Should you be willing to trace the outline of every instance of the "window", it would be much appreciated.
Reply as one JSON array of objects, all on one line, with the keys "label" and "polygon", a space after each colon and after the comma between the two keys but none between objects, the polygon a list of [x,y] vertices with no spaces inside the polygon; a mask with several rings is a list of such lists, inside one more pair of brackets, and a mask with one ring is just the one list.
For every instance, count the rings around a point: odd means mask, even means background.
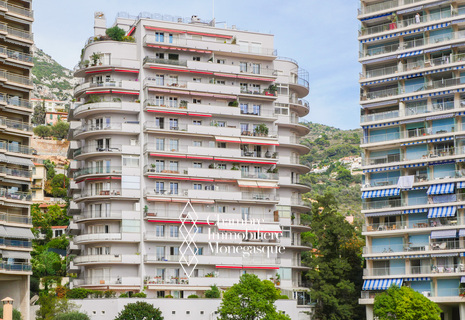
[{"label": "window", "polygon": [[155,190],[156,194],[163,194],[165,193],[165,189],[164,182],[160,181],[157,181],[155,184]]},{"label": "window", "polygon": [[258,84],[253,84],[251,86],[252,88],[252,92],[255,94],[259,93],[257,94],[259,94],[261,90],[260,89],[260,85]]},{"label": "window", "polygon": [[218,164],[217,169],[222,170],[227,170],[227,165],[225,164]]},{"label": "window", "polygon": [[196,248],[195,253],[197,255],[203,255],[203,251],[204,251],[202,247],[198,248]]},{"label": "window", "polygon": [[226,213],[227,209],[227,207],[225,206],[218,206],[218,213]]},{"label": "window", "polygon": [[178,183],[170,182],[170,194],[175,195],[179,194],[178,193]]},{"label": "window", "polygon": [[247,72],[247,62],[240,62],[240,72]]},{"label": "window", "polygon": [[241,219],[244,220],[249,220],[250,218],[250,208],[248,207],[242,207],[241,210]]},{"label": "window", "polygon": [[199,61],[200,63],[200,57],[196,56],[198,57],[193,57],[193,61]]},{"label": "window", "polygon": [[175,256],[179,255],[179,247],[170,247],[170,255]]},{"label": "window", "polygon": [[156,54],[155,52],[155,57],[158,59],[163,59],[165,58],[165,54],[163,53],[161,53],[157,52]]},{"label": "window", "polygon": [[248,104],[242,103],[240,105],[240,110],[242,114],[247,114],[248,112]]},{"label": "window", "polygon": [[175,97],[169,97],[168,102],[168,106],[172,108],[177,108],[178,106],[178,99]]},{"label": "window", "polygon": [[164,146],[165,144],[165,139],[161,138],[156,138],[156,150],[162,151],[166,148]]},{"label": "window", "polygon": [[195,104],[201,104],[202,103],[201,99],[195,99],[194,97],[193,102]]},{"label": "window", "polygon": [[249,130],[249,124],[245,123],[241,123],[240,126],[242,135],[245,135],[250,133]]},{"label": "window", "polygon": [[172,152],[176,152],[179,151],[179,140],[175,139],[170,139],[170,149]]},{"label": "window", "polygon": [[164,81],[164,75],[157,74],[155,77],[156,85],[160,86],[164,86],[165,82]]},{"label": "window", "polygon": [[164,129],[164,118],[162,117],[156,117],[155,120],[155,127],[159,129]]},{"label": "window", "polygon": [[170,53],[169,55],[168,53],[168,59],[171,60],[179,60],[179,54],[174,54]]},{"label": "window", "polygon": [[252,66],[252,73],[256,74],[260,74],[260,64],[253,63]]},{"label": "window", "polygon": [[[165,291],[157,291],[157,298],[164,298],[165,296]],[[177,312],[173,311],[172,310],[172,314],[174,314]]]},{"label": "window", "polygon": [[287,227],[285,226],[281,227],[283,228],[283,237],[286,238],[290,238],[291,234],[290,228],[288,225]]},{"label": "window", "polygon": [[50,114],[49,118],[50,116],[50,120],[53,120],[53,114]]},{"label": "window", "polygon": [[155,32],[155,41],[158,42],[164,42],[164,33],[159,32]]},{"label": "window", "polygon": [[134,168],[139,167],[139,157],[137,156],[123,156],[123,167],[130,167]]},{"label": "window", "polygon": [[216,123],[218,127],[226,127],[226,122],[224,121],[217,121]]},{"label": "window", "polygon": [[225,64],[225,59],[217,59],[217,63],[220,64]]},{"label": "window", "polygon": [[217,145],[218,148],[226,148],[226,143],[224,142],[219,142]]},{"label": "window", "polygon": [[178,119],[174,118],[170,118],[169,120],[170,130],[179,130],[178,123]]},{"label": "window", "polygon": [[170,161],[170,171],[178,172],[179,170],[179,165],[178,161]]},{"label": "window", "polygon": [[202,121],[200,120],[193,120],[193,125],[197,125],[201,126],[202,125]]},{"label": "window", "polygon": [[203,227],[201,226],[195,226],[194,229],[195,233],[201,233],[199,234],[203,233]]},{"label": "window", "polygon": [[156,160],[155,163],[155,172],[158,172],[159,173],[163,171],[164,169],[165,171],[165,161],[163,160]]},{"label": "window", "polygon": [[241,93],[249,93],[248,88],[248,84],[246,83],[240,83],[240,89]]},{"label": "window", "polygon": [[203,82],[201,80],[203,79],[196,77],[198,78],[193,78],[193,82],[199,83]]},{"label": "window", "polygon": [[173,43],[173,34],[169,34],[169,43]]},{"label": "window", "polygon": [[252,111],[254,115],[260,115],[261,107],[260,105],[253,105],[253,111]]},{"label": "window", "polygon": [[177,238],[179,234],[179,231],[178,226],[170,226],[170,237],[174,237]]},{"label": "window", "polygon": [[276,83],[277,89],[277,94],[280,95],[289,95],[289,86],[286,84],[282,84],[278,83],[277,85]]},{"label": "window", "polygon": [[221,85],[225,85],[225,83],[226,85],[225,80],[216,80],[216,84]]},{"label": "window", "polygon": [[193,164],[193,168],[202,168],[202,163],[198,162],[194,162]]},{"label": "window", "polygon": [[164,226],[162,225],[158,225],[155,227],[155,231],[156,237],[164,237]]},{"label": "window", "polygon": [[202,190],[202,184],[194,184],[193,187],[194,190]]},{"label": "window", "polygon": [[164,100],[164,96],[155,96],[155,105],[158,106],[164,106],[165,104]]},{"label": "window", "polygon": [[201,147],[202,145],[202,141],[193,141],[193,146],[196,147]]}]

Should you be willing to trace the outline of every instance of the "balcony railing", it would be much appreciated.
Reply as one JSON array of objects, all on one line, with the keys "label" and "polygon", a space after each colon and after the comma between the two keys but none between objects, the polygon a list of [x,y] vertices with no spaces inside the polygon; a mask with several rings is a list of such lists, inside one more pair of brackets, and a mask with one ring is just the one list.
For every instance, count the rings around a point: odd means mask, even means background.
[{"label": "balcony railing", "polygon": [[20,121],[10,120],[8,118],[4,117],[0,117],[0,126],[6,126],[7,128],[24,131],[32,132],[33,128],[31,125],[25,122]]},{"label": "balcony railing", "polygon": [[9,4],[6,5],[8,6],[6,6],[9,12],[21,15],[26,17],[31,18],[33,17],[33,12],[32,10],[27,8]]},{"label": "balcony railing", "polygon": [[122,145],[113,145],[107,146],[91,144],[92,145],[86,145],[83,147],[76,150],[74,156],[78,155],[79,154],[84,154],[96,152],[113,152],[117,153],[122,151]]},{"label": "balcony railing", "polygon": [[83,168],[76,171],[75,171],[73,175],[74,179],[75,179],[83,175],[104,174],[121,174],[122,172],[122,167],[120,166],[111,166],[107,167],[101,167]]},{"label": "balcony railing", "polygon": [[0,262],[0,270],[9,271],[25,272],[29,272],[32,271],[32,265],[28,264],[11,264]]},{"label": "balcony railing", "polygon": [[107,219],[105,218],[112,219],[120,219],[122,216],[122,211],[114,210],[113,210],[105,212],[106,211],[82,211],[80,215],[77,215],[73,216],[74,221],[78,221],[86,219]]},{"label": "balcony railing", "polygon": [[393,0],[389,1],[386,1],[379,3],[366,6],[364,8],[360,8],[358,9],[358,13],[359,15],[363,14],[367,14],[379,11],[386,10],[399,6],[399,1],[397,0]]},{"label": "balcony railing", "polygon": [[0,212],[0,221],[3,221],[8,223],[25,224],[32,224],[32,218],[29,217],[24,215],[12,214],[8,213]]},{"label": "balcony railing", "polygon": [[[419,128],[390,133],[386,134],[372,135],[365,137],[361,137],[361,143],[372,143],[389,141],[401,139],[415,138],[420,137],[455,132],[455,127],[452,125],[447,125],[443,126],[437,126],[429,128]],[[447,155],[453,155],[453,148],[448,148],[447,151]],[[434,150],[429,154],[435,154],[436,150]],[[442,153],[446,150],[438,150],[438,152]],[[439,156],[439,154],[435,156]]]},{"label": "balcony railing", "polygon": [[32,201],[32,194],[28,192],[13,191],[2,188],[0,190],[0,197],[13,200]]},{"label": "balcony railing", "polygon": [[0,238],[0,245],[3,245],[7,247],[27,248],[31,248],[32,246],[32,242],[30,241],[17,240],[7,239]]},{"label": "balcony railing", "polygon": [[31,78],[29,77],[16,74],[7,71],[1,70],[0,71],[0,78],[6,78],[7,80],[8,81],[21,84],[23,85],[32,86],[33,84],[33,82]]},{"label": "balcony railing", "polygon": [[76,200],[89,197],[120,197],[122,194],[122,189],[118,188],[110,188],[112,189],[92,191],[93,190],[87,190],[78,194],[73,195],[75,200]]},{"label": "balcony railing", "polygon": [[23,39],[32,41],[33,39],[33,35],[31,32],[15,28],[11,27],[8,26],[7,29],[8,34],[13,36],[18,37]]},{"label": "balcony railing", "polygon": [[32,176],[32,172],[28,170],[14,169],[3,166],[1,166],[0,169],[0,173],[6,174],[6,175],[24,178],[31,178]]},{"label": "balcony railing", "polygon": [[167,59],[163,59],[151,57],[146,56],[143,61],[143,64],[150,63],[160,64],[171,65],[182,66],[187,67],[187,60],[181,60]]},{"label": "balcony railing", "polygon": [[9,96],[2,93],[0,93],[0,103],[5,102],[9,105],[13,106],[22,107],[26,108],[31,109],[33,108],[33,104],[28,100],[20,98],[19,98],[16,96]]},{"label": "balcony railing", "polygon": [[264,179],[277,180],[279,179],[279,175],[278,173],[258,172],[249,172],[241,171],[241,176],[242,178],[251,179]]}]

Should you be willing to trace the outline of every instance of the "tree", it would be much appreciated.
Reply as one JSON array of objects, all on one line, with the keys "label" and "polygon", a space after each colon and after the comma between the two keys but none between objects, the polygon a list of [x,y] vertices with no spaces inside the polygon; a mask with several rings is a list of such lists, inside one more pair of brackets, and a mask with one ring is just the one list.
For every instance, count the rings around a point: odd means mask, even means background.
[{"label": "tree", "polygon": [[[21,314],[18,310],[14,309],[13,310],[13,320],[20,320],[22,319]],[[0,315],[3,315],[3,306],[0,305]]]},{"label": "tree", "polygon": [[39,125],[33,129],[34,134],[42,138],[51,136],[51,129],[49,126]]},{"label": "tree", "polygon": [[390,288],[380,295],[375,297],[374,308],[374,315],[377,316],[379,320],[388,320],[392,319],[401,320],[419,319],[424,320],[440,320],[441,310],[438,305],[421,294],[408,287],[401,287],[391,286]]},{"label": "tree", "polygon": [[44,166],[46,170],[47,174],[47,180],[52,180],[53,178],[56,174],[55,168],[55,164],[49,160],[45,160],[44,162]]},{"label": "tree", "polygon": [[114,320],[141,320],[139,319],[148,320],[162,320],[164,319],[160,310],[152,305],[145,302],[138,301],[135,303],[131,303],[127,304]]},{"label": "tree", "polygon": [[123,41],[125,35],[125,31],[117,26],[113,26],[115,27],[109,28],[106,31],[106,35],[112,39],[112,40],[119,41]]},{"label": "tree", "polygon": [[51,130],[52,136],[59,140],[60,140],[64,139],[67,135],[69,130],[69,123],[61,121],[56,122],[51,128]]},{"label": "tree", "polygon": [[58,197],[63,198],[67,196],[67,190],[69,186],[69,178],[67,177],[63,174],[59,174],[54,176],[50,183],[51,193],[54,197]]},{"label": "tree", "polygon": [[219,289],[216,285],[212,285],[210,290],[206,290],[205,293],[205,298],[217,299],[221,297],[221,294]]},{"label": "tree", "polygon": [[243,274],[238,283],[234,285],[224,293],[222,302],[219,308],[219,319],[224,320],[249,320],[267,319],[291,320],[288,316],[278,313],[274,304],[280,295],[280,291],[276,289],[273,283],[268,280],[260,280],[255,274]]},{"label": "tree", "polygon": [[34,112],[32,118],[32,123],[36,124],[37,125],[43,125],[46,123],[45,120],[46,116],[45,99],[43,99],[42,103],[34,107]]},{"label": "tree", "polygon": [[[68,301],[68,299],[64,298],[57,298],[56,295],[48,292],[42,292],[39,296],[38,304],[40,305],[40,309],[36,311],[36,319],[45,320],[56,320],[57,315],[73,313],[79,309],[77,305]],[[86,318],[62,318],[60,319],[79,320],[86,320]]]},{"label": "tree", "polygon": [[57,315],[54,319],[55,320],[90,320],[89,316],[87,314],[76,311],[71,311],[73,312],[66,313],[62,313]]},{"label": "tree", "polygon": [[347,222],[343,216],[337,212],[336,200],[332,194],[327,194],[322,197],[317,197],[318,202],[313,204],[310,220],[313,232],[304,234],[302,238],[316,250],[304,254],[304,262],[311,270],[306,274],[312,285],[310,293],[313,301],[316,301],[314,318],[320,320],[343,320],[364,319],[364,308],[358,304],[358,296],[362,288],[362,254],[363,240],[358,230]]}]

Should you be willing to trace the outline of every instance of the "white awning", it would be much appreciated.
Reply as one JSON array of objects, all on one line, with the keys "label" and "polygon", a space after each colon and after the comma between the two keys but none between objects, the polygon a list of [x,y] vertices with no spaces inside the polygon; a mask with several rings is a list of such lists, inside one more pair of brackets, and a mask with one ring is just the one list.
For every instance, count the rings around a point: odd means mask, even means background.
[{"label": "white awning", "polygon": [[238,185],[239,187],[248,188],[258,188],[257,182],[253,181],[242,180],[238,180]]},{"label": "white awning", "polygon": [[28,260],[31,259],[31,256],[29,252],[13,251],[9,251],[5,250],[2,255],[4,259],[5,258],[11,258],[20,259],[24,259]]},{"label": "white awning", "polygon": [[280,144],[276,141],[273,141],[261,139],[247,138],[241,138],[242,144],[246,144],[263,145],[273,145],[277,146]]},{"label": "white awning", "polygon": [[29,159],[26,159],[18,157],[10,156],[6,156],[6,162],[12,164],[27,166],[32,167],[34,166],[33,162]]},{"label": "white awning", "polygon": [[452,238],[456,238],[457,236],[457,230],[441,230],[439,231],[432,231],[431,234],[431,239],[441,239]]},{"label": "white awning", "polygon": [[399,210],[395,211],[380,212],[372,213],[368,213],[364,215],[367,217],[372,217],[387,216],[400,215],[403,213]]},{"label": "white awning", "polygon": [[265,233],[282,233],[281,227],[277,224],[275,224],[249,223],[239,221],[235,223],[225,222],[218,222],[217,226],[219,231],[240,232],[251,232],[256,233],[254,232]]},{"label": "white awning", "polygon": [[258,188],[268,188],[275,189],[279,188],[277,183],[275,182],[269,182],[261,181],[257,181],[257,184]]},{"label": "white awning", "polygon": [[29,228],[21,228],[15,227],[5,226],[5,228],[9,238],[24,239],[34,239],[34,236]]},{"label": "white awning", "polygon": [[4,237],[8,236],[8,235],[4,226],[0,225],[0,237]]},{"label": "white awning", "polygon": [[215,136],[215,140],[221,142],[237,143],[241,143],[241,138],[235,137],[229,137]]}]

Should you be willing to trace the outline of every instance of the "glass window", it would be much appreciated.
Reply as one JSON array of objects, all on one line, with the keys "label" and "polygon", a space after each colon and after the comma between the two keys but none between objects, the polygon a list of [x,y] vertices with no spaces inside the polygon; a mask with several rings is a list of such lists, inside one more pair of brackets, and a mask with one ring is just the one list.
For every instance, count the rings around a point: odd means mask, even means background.
[{"label": "glass window", "polygon": [[155,228],[156,237],[164,237],[164,226],[162,225],[157,225]]},{"label": "glass window", "polygon": [[139,158],[138,156],[123,156],[123,167],[139,167],[140,163]]},{"label": "glass window", "polygon": [[170,226],[170,237],[176,237],[176,239],[179,235],[179,230],[178,226]]},{"label": "glass window", "polygon": [[170,194],[175,195],[179,194],[178,193],[178,183],[175,183],[171,182],[170,185]]},{"label": "glass window", "polygon": [[177,151],[175,152],[179,151],[179,140],[175,139],[170,139],[170,150],[174,152]]},{"label": "glass window", "polygon": [[247,62],[240,62],[240,72],[247,72]]},{"label": "glass window", "polygon": [[202,185],[200,184],[194,184],[193,186],[194,190],[202,190]]},{"label": "glass window", "polygon": [[158,42],[164,42],[164,33],[159,32],[155,32],[155,41]]},{"label": "glass window", "polygon": [[161,138],[156,138],[156,150],[163,150],[165,149],[164,144],[165,140]]},{"label": "glass window", "polygon": [[260,64],[253,63],[252,66],[252,73],[256,74],[260,74]]},{"label": "glass window", "polygon": [[202,145],[202,141],[193,141],[193,146],[196,147],[201,147]]}]

